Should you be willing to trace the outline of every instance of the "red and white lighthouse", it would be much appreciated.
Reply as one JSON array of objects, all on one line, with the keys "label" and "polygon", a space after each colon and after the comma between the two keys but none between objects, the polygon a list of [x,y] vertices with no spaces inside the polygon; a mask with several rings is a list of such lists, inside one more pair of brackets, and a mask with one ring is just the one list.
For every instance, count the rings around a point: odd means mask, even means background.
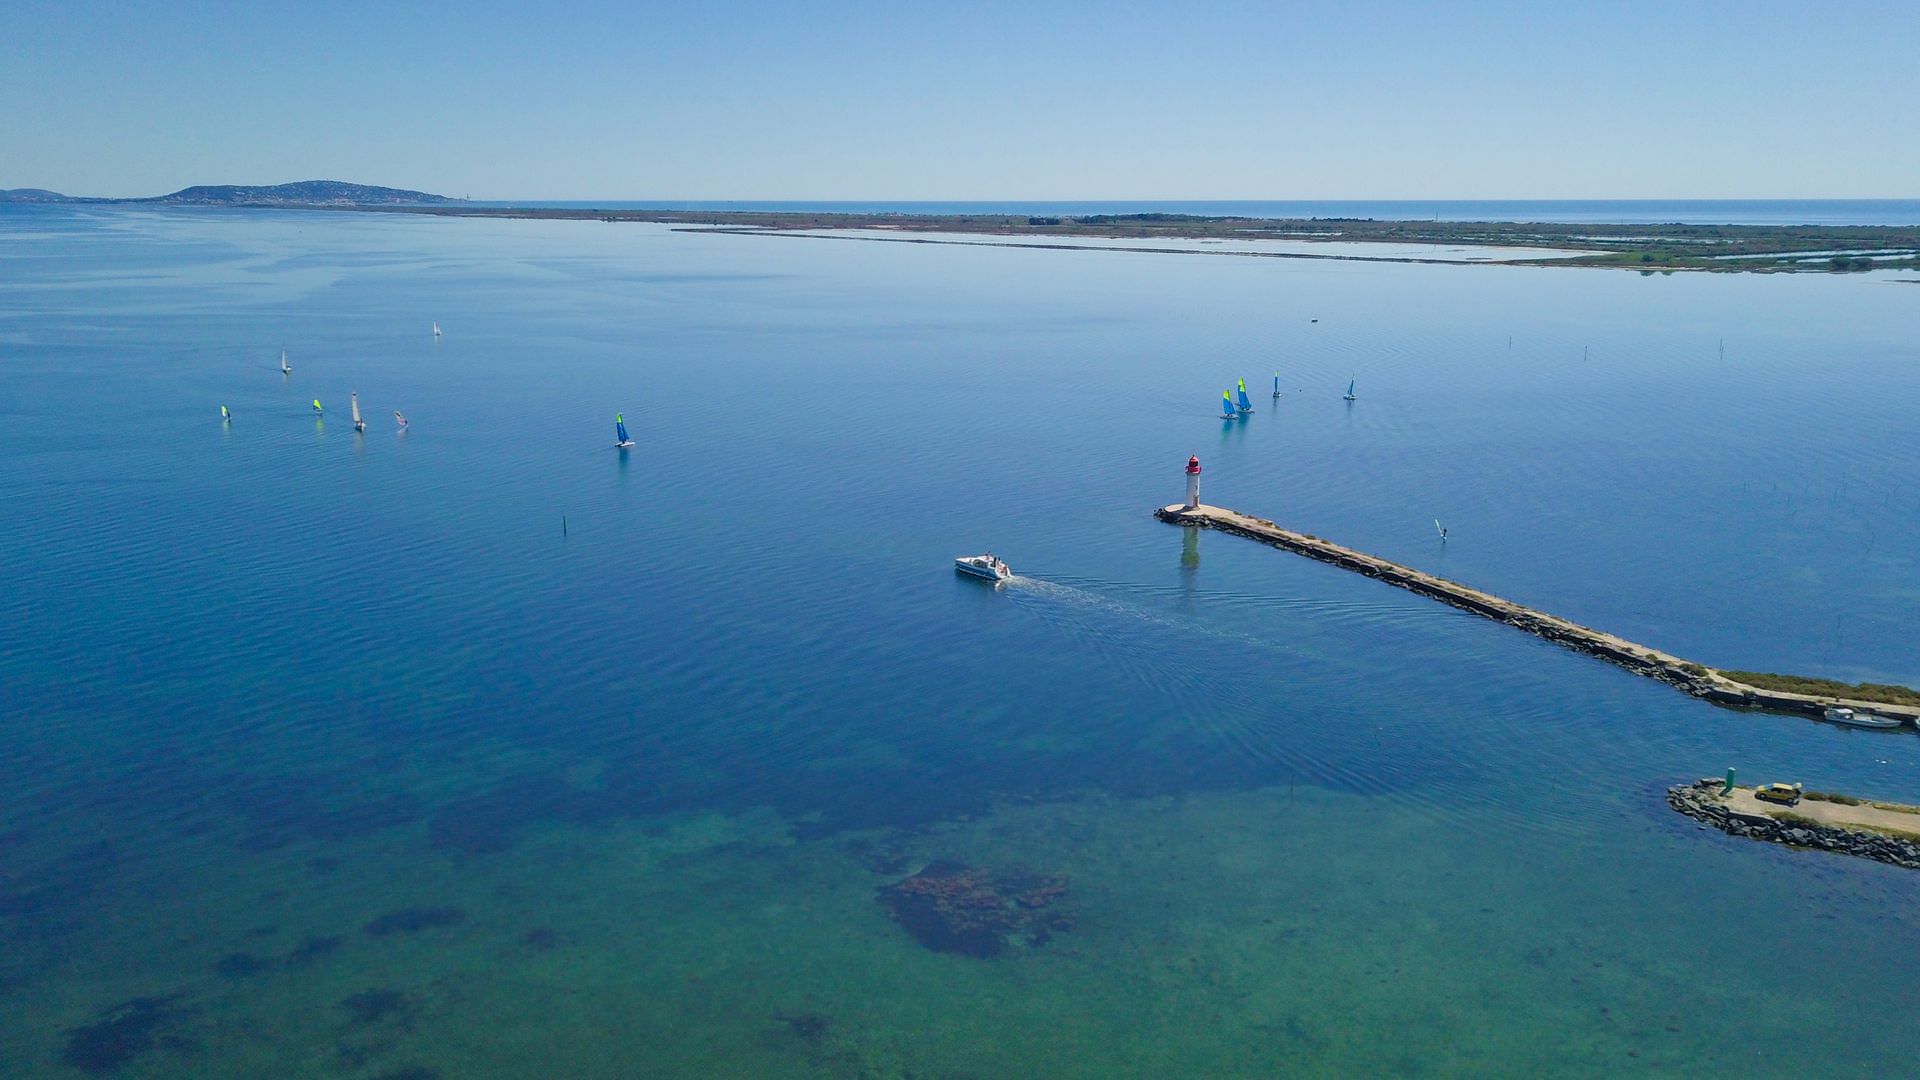
[{"label": "red and white lighthouse", "polygon": [[1196,454],[1190,457],[1186,470],[1186,501],[1185,508],[1189,510],[1196,509],[1199,505],[1199,482],[1202,469]]}]

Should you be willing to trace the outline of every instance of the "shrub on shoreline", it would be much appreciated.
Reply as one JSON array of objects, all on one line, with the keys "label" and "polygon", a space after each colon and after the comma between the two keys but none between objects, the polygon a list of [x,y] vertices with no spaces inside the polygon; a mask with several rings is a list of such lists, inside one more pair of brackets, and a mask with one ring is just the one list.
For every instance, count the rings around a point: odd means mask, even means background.
[{"label": "shrub on shoreline", "polygon": [[1728,678],[1759,688],[1824,697],[1838,697],[1891,704],[1920,706],[1920,690],[1892,684],[1848,684],[1841,681],[1772,673],[1723,670],[1722,674]]}]

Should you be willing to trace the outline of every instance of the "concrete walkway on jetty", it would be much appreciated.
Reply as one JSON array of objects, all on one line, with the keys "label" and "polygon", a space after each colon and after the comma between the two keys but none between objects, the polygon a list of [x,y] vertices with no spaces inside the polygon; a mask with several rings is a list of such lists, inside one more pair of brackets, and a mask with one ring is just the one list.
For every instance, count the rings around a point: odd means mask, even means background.
[{"label": "concrete walkway on jetty", "polygon": [[1472,588],[1315,537],[1278,527],[1271,521],[1204,504],[1190,509],[1177,503],[1157,510],[1154,516],[1172,524],[1210,528],[1247,537],[1368,576],[1513,627],[1668,684],[1693,695],[1725,705],[1820,716],[1825,708],[1836,704],[1899,719],[1920,727],[1920,708],[1769,690],[1738,682],[1707,666],[1521,605]]}]

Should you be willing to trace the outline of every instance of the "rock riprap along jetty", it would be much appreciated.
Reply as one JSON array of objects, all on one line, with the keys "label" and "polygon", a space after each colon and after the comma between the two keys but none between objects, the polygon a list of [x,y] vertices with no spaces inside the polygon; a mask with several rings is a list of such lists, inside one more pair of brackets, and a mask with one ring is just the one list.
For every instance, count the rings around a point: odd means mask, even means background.
[{"label": "rock riprap along jetty", "polygon": [[1912,869],[1920,869],[1920,807],[1874,802],[1808,791],[1796,806],[1785,807],[1755,799],[1752,787],[1728,787],[1720,779],[1706,778],[1691,784],[1668,788],[1667,801],[1674,810],[1731,835],[1858,856]]},{"label": "rock riprap along jetty", "polygon": [[1780,691],[1742,683],[1713,668],[1509,601],[1473,588],[1309,535],[1282,528],[1273,522],[1205,504],[1190,507],[1176,504],[1154,511],[1160,520],[1187,527],[1205,527],[1244,536],[1364,575],[1508,625],[1670,685],[1696,696],[1724,705],[1821,716],[1827,706],[1837,705],[1900,719],[1920,726],[1920,707]]}]

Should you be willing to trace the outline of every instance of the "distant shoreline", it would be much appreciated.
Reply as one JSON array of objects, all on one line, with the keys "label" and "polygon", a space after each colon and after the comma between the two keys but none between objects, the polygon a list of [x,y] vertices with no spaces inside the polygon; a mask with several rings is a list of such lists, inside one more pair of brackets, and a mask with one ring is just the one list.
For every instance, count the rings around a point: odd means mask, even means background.
[{"label": "distant shoreline", "polygon": [[[1550,266],[1637,270],[1646,274],[1675,272],[1822,273],[1920,269],[1920,226],[1726,225],[1420,221],[1332,218],[1249,218],[1150,213],[1053,216],[998,214],[919,214],[792,211],[614,209],[586,207],[485,206],[454,202],[427,205],[276,202],[265,203],[190,204],[193,209],[354,211],[451,217],[653,223],[726,234],[1044,249],[1458,265]],[[1350,243],[1539,249],[1541,256],[1469,260],[1306,251],[1218,250],[1083,242],[1141,240],[1169,241],[1285,241],[1299,244]],[[85,205],[170,207],[137,200],[89,200]],[[893,235],[820,236],[822,230],[882,232]],[[902,234],[944,234],[991,239],[958,239]]]}]

